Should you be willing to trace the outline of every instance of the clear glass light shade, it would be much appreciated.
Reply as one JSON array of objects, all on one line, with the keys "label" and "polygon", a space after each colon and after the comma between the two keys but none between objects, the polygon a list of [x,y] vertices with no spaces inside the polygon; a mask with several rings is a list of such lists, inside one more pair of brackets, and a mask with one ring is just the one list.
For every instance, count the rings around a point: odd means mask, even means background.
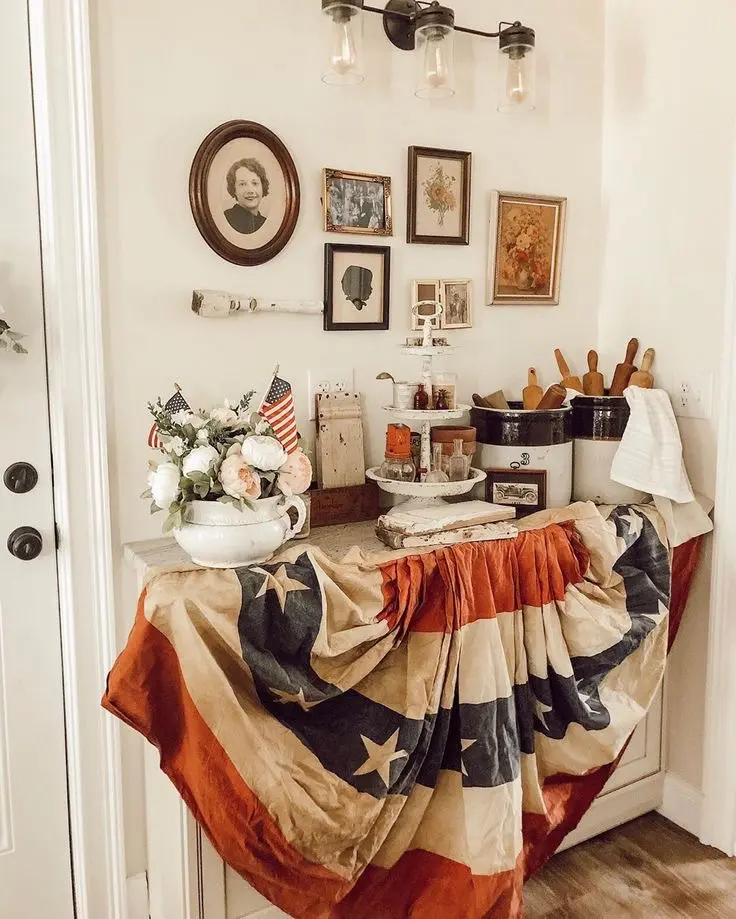
[{"label": "clear glass light shade", "polygon": [[498,110],[504,113],[527,112],[534,110],[536,106],[536,68],[535,49],[533,45],[518,43],[501,48],[499,64],[499,99]]},{"label": "clear glass light shade", "polygon": [[365,76],[363,54],[363,10],[350,3],[338,1],[323,8],[327,26],[327,58],[322,77],[323,82],[333,85],[354,85],[362,82]]},{"label": "clear glass light shade", "polygon": [[449,26],[434,24],[423,27],[417,27],[415,35],[415,55],[417,71],[415,95],[421,98],[448,98],[455,95],[454,39],[454,29]]}]

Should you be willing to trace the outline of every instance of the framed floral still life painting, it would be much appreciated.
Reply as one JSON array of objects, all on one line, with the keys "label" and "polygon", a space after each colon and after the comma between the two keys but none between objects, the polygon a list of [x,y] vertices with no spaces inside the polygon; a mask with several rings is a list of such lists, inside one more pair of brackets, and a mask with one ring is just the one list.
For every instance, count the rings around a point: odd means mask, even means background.
[{"label": "framed floral still life painting", "polygon": [[470,245],[470,215],[472,156],[470,152],[464,152],[412,146],[409,150],[408,171],[408,200],[407,243]]},{"label": "framed floral still life painting", "polygon": [[557,305],[559,301],[561,262],[563,249],[566,205],[566,198],[498,192],[496,196],[496,206],[492,216],[491,251],[489,261],[489,302],[494,305],[509,304],[540,304]]},{"label": "framed floral still life painting", "polygon": [[220,125],[207,136],[198,149],[190,171],[189,188],[190,205],[196,225],[208,245],[221,257],[235,264],[246,266],[259,265],[273,258],[286,246],[295,229],[300,209],[300,185],[294,161],[282,141],[266,127],[251,121],[235,120]]},{"label": "framed floral still life painting", "polygon": [[389,247],[333,244],[327,243],[325,247],[325,293],[324,330],[329,331],[385,330],[389,328],[390,288],[390,265],[391,251]]},{"label": "framed floral still life painting", "polygon": [[323,172],[323,184],[322,195],[325,231],[383,236],[392,236],[392,210],[391,181],[390,177],[347,172],[326,168]]}]

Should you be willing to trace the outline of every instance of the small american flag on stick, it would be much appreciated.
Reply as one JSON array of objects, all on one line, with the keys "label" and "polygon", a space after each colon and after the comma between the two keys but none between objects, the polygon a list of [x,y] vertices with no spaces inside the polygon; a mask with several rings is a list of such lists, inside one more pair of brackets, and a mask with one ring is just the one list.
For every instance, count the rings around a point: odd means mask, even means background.
[{"label": "small american flag on stick", "polygon": [[279,377],[277,373],[273,377],[269,391],[264,398],[261,406],[260,413],[272,426],[277,437],[288,454],[295,452],[298,447],[298,434],[292,390],[291,385]]},{"label": "small american flag on stick", "polygon": [[[181,390],[177,387],[176,391],[165,404],[164,408],[173,414],[179,411],[189,411],[190,407],[182,395]],[[148,446],[154,449],[160,449],[162,445],[158,435],[158,427],[155,421],[150,430],[148,437]]]}]

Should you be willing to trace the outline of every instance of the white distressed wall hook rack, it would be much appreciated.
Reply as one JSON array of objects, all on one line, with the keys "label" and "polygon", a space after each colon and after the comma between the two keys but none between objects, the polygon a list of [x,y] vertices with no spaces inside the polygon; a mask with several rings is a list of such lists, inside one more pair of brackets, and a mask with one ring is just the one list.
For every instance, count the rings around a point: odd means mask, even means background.
[{"label": "white distressed wall hook rack", "polygon": [[324,305],[322,301],[296,300],[282,300],[252,297],[215,290],[195,289],[192,296],[192,311],[205,318],[224,318],[239,313],[272,312],[309,315],[323,313]]}]

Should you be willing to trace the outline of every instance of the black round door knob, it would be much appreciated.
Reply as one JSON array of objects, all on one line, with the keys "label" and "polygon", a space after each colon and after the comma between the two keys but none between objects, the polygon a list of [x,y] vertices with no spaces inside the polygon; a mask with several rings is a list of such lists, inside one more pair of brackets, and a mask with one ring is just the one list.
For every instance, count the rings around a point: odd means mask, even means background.
[{"label": "black round door knob", "polygon": [[12,532],[8,538],[7,545],[9,552],[18,559],[23,560],[33,560],[39,556],[43,548],[43,539],[39,531],[32,527],[28,526],[24,526],[16,529]]},{"label": "black round door knob", "polygon": [[8,467],[5,472],[3,481],[6,487],[11,491],[18,494],[26,493],[32,490],[36,485],[38,481],[38,473],[34,466],[26,462],[17,462]]}]

